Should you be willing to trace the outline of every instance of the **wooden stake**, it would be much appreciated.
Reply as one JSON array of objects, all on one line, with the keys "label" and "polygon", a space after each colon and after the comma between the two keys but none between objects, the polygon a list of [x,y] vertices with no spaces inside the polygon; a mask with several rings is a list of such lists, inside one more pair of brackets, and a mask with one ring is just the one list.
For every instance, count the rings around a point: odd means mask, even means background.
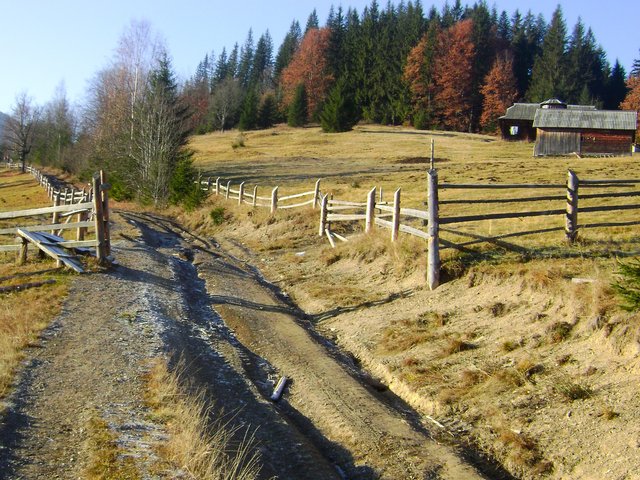
[{"label": "wooden stake", "polygon": [[239,188],[238,205],[242,205],[244,194],[244,183],[246,182],[241,182]]},{"label": "wooden stake", "polygon": [[313,209],[315,209],[319,202],[320,198],[319,199],[320,191],[320,179],[318,179],[315,184],[313,200]]},{"label": "wooden stake", "polygon": [[567,178],[567,194],[566,217],[565,233],[568,243],[573,244],[576,240],[578,228],[578,198],[579,180],[576,174],[572,171],[568,169]]},{"label": "wooden stake", "polygon": [[440,276],[439,237],[438,199],[438,178],[436,169],[431,169],[428,173],[428,226],[427,230],[428,238],[427,280],[429,289],[433,290],[439,286]]},{"label": "wooden stake", "polygon": [[255,185],[253,190],[253,194],[252,207],[254,207],[255,208],[257,204],[257,195],[258,187],[259,186]]},{"label": "wooden stake", "polygon": [[392,221],[391,238],[392,242],[396,241],[398,237],[400,221],[400,200],[401,190],[399,187],[394,194],[394,205]]},{"label": "wooden stake", "polygon": [[369,191],[367,196],[366,215],[365,232],[370,232],[375,224],[374,220],[375,210],[374,212],[375,206],[376,186]]},{"label": "wooden stake", "polygon": [[278,186],[277,186],[272,190],[271,201],[271,207],[270,211],[273,215],[277,209],[278,205]]},{"label": "wooden stake", "polygon": [[325,194],[321,197],[320,204],[320,219],[319,236],[324,236],[325,228],[326,230],[327,216],[328,211],[327,209],[329,196]]},{"label": "wooden stake", "polygon": [[96,256],[99,264],[104,264],[106,260],[104,241],[104,225],[102,207],[103,207],[102,196],[100,190],[100,176],[97,172],[92,178],[94,219],[96,235]]},{"label": "wooden stake", "polygon": [[110,245],[109,206],[109,198],[108,191],[110,187],[107,182],[107,178],[106,173],[102,170],[100,170],[100,183],[101,181],[100,189],[102,201],[102,216],[104,228],[104,249],[105,257],[108,257],[111,253]]},{"label": "wooden stake", "polygon": [[[55,207],[60,206],[60,196],[57,192],[56,194],[54,194],[53,202],[53,206]],[[52,219],[52,224],[57,224],[58,222],[59,216],[59,212],[53,212]],[[55,235],[55,230],[52,230],[51,233]]]}]

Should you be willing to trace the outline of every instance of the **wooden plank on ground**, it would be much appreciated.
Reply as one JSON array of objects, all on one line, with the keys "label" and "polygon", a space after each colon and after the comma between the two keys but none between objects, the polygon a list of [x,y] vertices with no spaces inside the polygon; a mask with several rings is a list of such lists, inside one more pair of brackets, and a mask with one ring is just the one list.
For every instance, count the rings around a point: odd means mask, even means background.
[{"label": "wooden plank on ground", "polygon": [[82,264],[75,256],[69,254],[63,247],[59,246],[55,240],[56,238],[65,241],[61,238],[54,235],[37,232],[29,232],[18,228],[16,234],[37,246],[42,251],[56,260],[61,262],[78,273],[83,273],[84,271]]}]

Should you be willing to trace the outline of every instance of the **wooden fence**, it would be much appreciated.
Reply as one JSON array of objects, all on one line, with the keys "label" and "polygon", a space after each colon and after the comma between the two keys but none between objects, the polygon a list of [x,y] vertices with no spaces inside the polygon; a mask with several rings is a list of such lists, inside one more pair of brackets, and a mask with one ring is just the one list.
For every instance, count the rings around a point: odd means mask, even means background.
[{"label": "wooden fence", "polygon": [[[54,206],[9,212],[0,212],[0,221],[29,218],[35,219],[35,224],[23,225],[15,225],[0,229],[0,236],[15,236],[20,232],[48,232],[57,236],[67,230],[76,229],[76,239],[57,242],[56,245],[67,248],[95,247],[98,261],[102,264],[106,262],[111,253],[109,221],[109,206],[108,191],[110,187],[103,171],[94,174],[90,189],[78,189],[68,186],[57,185],[53,178],[32,167],[26,167],[26,171],[32,174],[47,192]],[[18,237],[17,244],[0,244],[0,252],[18,252],[18,262],[26,260],[27,239]],[[85,237],[92,232],[93,239],[86,240]],[[40,223],[46,218],[51,218],[50,223]],[[13,165],[8,164],[8,168],[17,168]]]},{"label": "wooden fence", "polygon": [[[430,289],[434,289],[440,284],[440,246],[464,249],[468,244],[492,241],[491,237],[451,230],[448,225],[497,220],[547,216],[563,216],[565,237],[569,244],[575,242],[579,228],[590,227],[623,226],[639,224],[635,221],[592,224],[578,224],[578,214],[640,209],[640,204],[579,206],[579,200],[597,200],[640,197],[640,191],[632,190],[640,180],[607,179],[601,180],[580,180],[573,171],[568,171],[566,184],[463,184],[439,183],[437,171],[432,168],[428,173],[426,210],[401,207],[401,189],[395,190],[393,202],[376,202],[376,187],[369,191],[365,203],[331,199],[328,195],[322,196],[320,202],[320,219],[319,236],[327,236],[331,245],[335,247],[335,238],[346,242],[346,238],[331,231],[331,223],[364,221],[364,230],[369,233],[375,226],[390,229],[392,242],[397,240],[399,231],[422,238],[428,241],[427,282]],[[494,212],[471,215],[461,215],[441,217],[439,212],[442,205],[455,205],[459,206],[485,204],[508,204],[525,205],[537,202],[553,202],[563,203],[561,208],[537,210],[515,209],[509,212]],[[494,198],[439,200],[439,192],[448,189],[471,190],[552,190],[551,194],[515,197],[498,196]],[[440,230],[474,238],[462,246],[440,238]],[[629,191],[579,194],[584,189],[608,189],[621,187]],[[520,236],[555,231],[559,228],[511,233],[507,236]]]},{"label": "wooden fence", "polygon": [[[318,205],[321,193],[320,190],[320,180],[317,180],[313,190],[284,196],[279,196],[279,187],[277,186],[271,189],[269,196],[262,196],[258,195],[258,185],[254,185],[251,189],[243,182],[239,183],[236,188],[232,188],[232,184],[231,180],[225,181],[218,176],[214,182],[211,176],[204,180],[200,180],[200,184],[204,191],[218,195],[224,195],[225,199],[235,200],[238,205],[246,204],[254,207],[269,208],[272,214],[279,209],[289,209],[310,206],[314,209]],[[297,203],[286,203],[295,200]]]}]

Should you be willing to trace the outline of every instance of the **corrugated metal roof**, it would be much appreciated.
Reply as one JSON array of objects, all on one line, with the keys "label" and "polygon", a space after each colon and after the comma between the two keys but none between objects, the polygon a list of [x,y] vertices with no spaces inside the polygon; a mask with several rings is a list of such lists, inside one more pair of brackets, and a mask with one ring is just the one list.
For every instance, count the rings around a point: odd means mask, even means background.
[{"label": "corrugated metal roof", "polygon": [[[536,111],[540,109],[542,104],[536,103],[515,103],[510,107],[508,107],[505,115],[499,118],[501,119],[510,120],[528,120],[533,121],[535,117]],[[586,110],[591,111],[596,110],[596,107],[591,105],[566,105],[567,109],[572,110]]]},{"label": "corrugated metal roof", "polygon": [[510,107],[508,107],[505,115],[499,118],[501,119],[516,120],[529,120],[533,121],[536,112],[541,106],[537,103],[515,103]]},{"label": "corrugated metal roof", "polygon": [[565,110],[549,109],[540,109],[536,111],[533,127],[538,128],[554,128],[587,129],[624,130],[632,131],[637,129],[637,112],[633,111],[575,110],[569,109]]}]

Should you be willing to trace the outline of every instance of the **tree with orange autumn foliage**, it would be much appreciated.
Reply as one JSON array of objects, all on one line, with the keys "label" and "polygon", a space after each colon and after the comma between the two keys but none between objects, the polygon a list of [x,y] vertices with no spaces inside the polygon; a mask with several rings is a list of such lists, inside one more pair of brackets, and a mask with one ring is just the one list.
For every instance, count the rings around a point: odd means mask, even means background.
[{"label": "tree with orange autumn foliage", "polygon": [[472,41],[473,23],[470,18],[456,23],[439,35],[437,53],[435,60],[435,72],[434,79],[439,120],[444,128],[459,131],[470,131],[473,122],[472,113],[473,85],[472,78],[475,47]]},{"label": "tree with orange autumn foliage", "polygon": [[304,85],[307,96],[307,110],[310,116],[314,115],[322,104],[328,92],[333,81],[333,77],[329,71],[327,55],[331,33],[326,27],[321,29],[313,28],[307,32],[294,56],[289,64],[282,72],[281,81],[284,105],[288,107],[293,100],[296,89],[300,84]]},{"label": "tree with orange autumn foliage", "polygon": [[484,83],[481,87],[480,91],[483,96],[483,105],[480,123],[483,129],[493,132],[496,129],[498,117],[505,114],[507,108],[511,106],[518,96],[515,77],[513,71],[513,61],[512,57],[505,53],[497,56],[491,69],[486,76]]},{"label": "tree with orange autumn foliage", "polygon": [[[640,76],[630,76],[627,83],[628,92],[624,100],[620,105],[620,109],[625,110],[631,110],[640,111]],[[640,138],[640,122],[637,126],[636,141]]]}]

